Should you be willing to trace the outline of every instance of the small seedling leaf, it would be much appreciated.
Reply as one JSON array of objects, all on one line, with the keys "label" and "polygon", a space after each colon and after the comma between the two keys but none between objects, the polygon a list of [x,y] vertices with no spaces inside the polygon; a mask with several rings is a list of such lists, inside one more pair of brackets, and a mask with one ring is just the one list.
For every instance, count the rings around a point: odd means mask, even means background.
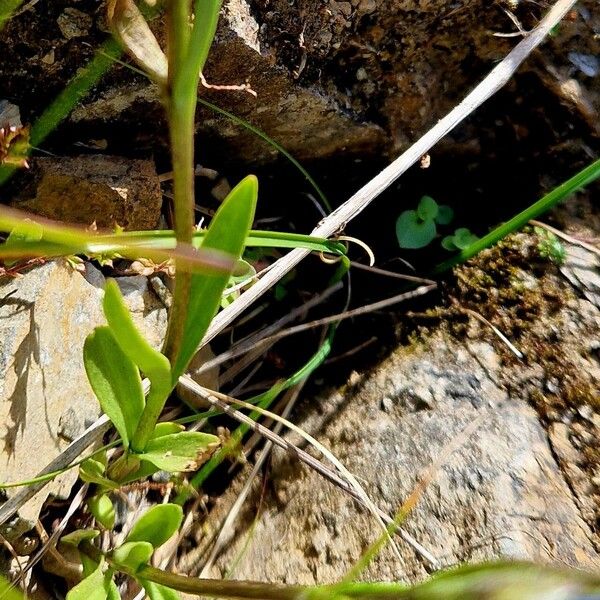
[{"label": "small seedling leaf", "polygon": [[79,468],[79,475],[82,480],[87,483],[93,483],[109,489],[115,489],[119,487],[117,483],[104,476],[105,470],[105,464],[93,458],[89,458],[82,463]]},{"label": "small seedling leaf", "polygon": [[168,76],[168,60],[142,14],[132,0],[109,0],[107,4],[107,19],[115,36],[133,57],[147,74],[158,84],[166,85]]},{"label": "small seedling leaf", "polygon": [[108,589],[109,585],[105,578],[103,571],[103,559],[95,570],[79,583],[75,586],[67,593],[66,600],[106,600],[108,596]]},{"label": "small seedling leaf", "polygon": [[[258,182],[256,176],[248,176],[241,181],[229,194],[215,214],[205,235],[201,248],[215,250],[229,254],[236,260],[240,258],[254,215],[258,192]],[[200,343],[220,305],[222,295],[231,274],[231,270],[211,275],[194,274],[192,280],[189,305],[184,337],[181,343],[181,349],[172,366],[172,384],[174,385],[196,352]]]},{"label": "small seedling leaf", "polygon": [[115,509],[111,500],[106,494],[100,494],[92,497],[88,499],[87,503],[89,511],[93,515],[97,522],[101,524],[106,529],[110,530],[114,527],[115,519]]},{"label": "small seedling leaf", "polygon": [[154,439],[168,435],[174,434],[182,432],[185,428],[181,425],[177,423],[169,422],[161,422],[156,425],[154,431],[152,435],[152,439]]},{"label": "small seedling leaf", "polygon": [[442,239],[441,243],[442,247],[446,250],[452,252],[454,252],[458,250],[454,242],[454,236],[446,236]]},{"label": "small seedling leaf", "polygon": [[466,248],[478,240],[478,237],[473,234],[468,228],[460,228],[454,231],[453,241],[457,248],[461,250]]},{"label": "small seedling leaf", "polygon": [[413,249],[417,249],[425,247],[435,238],[436,232],[435,222],[433,220],[421,221],[415,210],[411,210],[402,212],[396,223],[396,234],[400,248]]},{"label": "small seedling leaf", "polygon": [[122,439],[124,446],[128,447],[144,407],[144,395],[140,375],[136,366],[121,349],[109,327],[98,327],[87,337],[84,346],[84,363],[88,379],[100,403],[101,408],[111,420]]},{"label": "small seedling leaf", "polygon": [[183,519],[183,511],[180,505],[172,504],[162,504],[153,507],[140,517],[133,527],[126,539],[129,542],[145,542],[156,548],[165,543],[179,528]]},{"label": "small seedling leaf", "polygon": [[[124,567],[134,573],[143,565],[147,564],[151,557],[154,551],[153,545],[146,541],[128,541],[113,551],[112,556],[115,565],[119,567]],[[160,529],[161,523],[155,523],[155,528]]]},{"label": "small seedling leaf", "polygon": [[178,592],[165,586],[145,580],[141,579],[139,580],[150,600],[180,600],[180,596]]},{"label": "small seedling leaf", "polygon": [[138,455],[141,460],[149,462],[159,469],[171,472],[182,472],[195,470],[205,462],[219,444],[219,438],[213,435],[197,432],[183,432],[175,434],[167,435],[150,440],[144,452]]},{"label": "small seedling leaf", "polygon": [[453,220],[454,216],[454,211],[450,206],[446,205],[438,205],[438,212],[435,218],[436,222],[441,225],[447,225]]},{"label": "small seedling leaf", "polygon": [[90,541],[94,539],[98,536],[100,532],[94,529],[80,529],[71,532],[67,534],[61,538],[61,543],[62,543],[77,547],[81,542],[86,541]]},{"label": "small seedling leaf", "polygon": [[418,205],[417,209],[417,213],[419,217],[422,221],[428,221],[433,220],[437,217],[439,208],[437,203],[434,199],[429,196],[424,195],[421,199]]}]

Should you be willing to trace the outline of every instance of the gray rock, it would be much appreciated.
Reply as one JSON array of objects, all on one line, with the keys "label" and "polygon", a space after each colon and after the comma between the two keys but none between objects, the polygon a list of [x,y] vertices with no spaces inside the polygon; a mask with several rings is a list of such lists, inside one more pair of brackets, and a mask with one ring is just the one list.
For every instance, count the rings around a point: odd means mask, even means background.
[{"label": "gray rock", "polygon": [[[441,567],[502,557],[571,565],[591,569],[600,567],[600,558],[594,546],[595,535],[567,476],[554,458],[556,435],[552,434],[553,447],[536,411],[521,397],[508,395],[499,383],[501,361],[489,357],[496,353],[490,345],[480,341],[471,349],[439,331],[409,348],[400,348],[362,381],[323,398],[311,399],[306,417],[297,424],[323,442],[365,486],[373,500],[392,516],[408,497],[430,465],[439,460],[432,479],[404,525],[407,531],[436,557]],[[255,515],[261,492],[259,481],[239,520],[231,545],[218,560],[213,575],[221,575],[239,554],[251,526],[254,540],[235,569],[235,578],[300,583],[324,583],[339,580],[380,532],[374,519],[343,493],[278,449],[274,455],[268,482],[272,493],[264,498],[260,515]],[[401,561],[387,547],[363,575],[367,578],[414,581],[426,577],[430,567],[407,545],[400,543]],[[212,523],[217,522],[229,504],[227,496],[216,509]],[[465,428],[476,421],[478,427],[466,438]],[[290,439],[300,444],[300,437],[291,434]],[[566,425],[557,424],[553,427],[568,430]],[[390,410],[380,410],[384,401]]]},{"label": "gray rock", "polygon": [[[0,478],[5,483],[32,478],[53,459],[76,437],[99,416],[99,406],[87,381],[82,360],[82,349],[85,338],[95,326],[105,323],[101,309],[102,287],[92,285],[79,273],[62,261],[52,261],[40,267],[36,267],[17,279],[3,279],[0,283]],[[139,277],[127,279],[121,286],[128,289],[124,295],[137,324],[155,346],[160,344],[166,326],[166,311]],[[46,498],[50,495],[66,498],[77,476],[76,468],[58,477],[19,511],[20,520],[15,520],[1,532],[12,540],[33,525]],[[103,277],[89,265],[87,271],[93,273],[97,284]],[[9,489],[3,493],[9,497],[18,490]]]}]

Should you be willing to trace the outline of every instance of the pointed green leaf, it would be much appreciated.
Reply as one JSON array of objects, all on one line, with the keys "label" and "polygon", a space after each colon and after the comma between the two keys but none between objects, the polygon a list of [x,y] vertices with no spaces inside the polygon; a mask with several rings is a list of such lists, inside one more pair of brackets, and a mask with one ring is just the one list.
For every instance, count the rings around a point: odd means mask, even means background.
[{"label": "pointed green leaf", "polygon": [[434,220],[437,217],[439,208],[437,203],[434,199],[429,196],[423,196],[420,201],[417,208],[417,213],[420,219],[424,221]]},{"label": "pointed green leaf", "polygon": [[110,531],[114,527],[115,519],[115,510],[112,502],[106,494],[102,494],[100,495],[94,496],[88,499],[87,503],[89,511],[93,515],[97,522]]},{"label": "pointed green leaf", "polygon": [[115,338],[121,349],[130,360],[134,362],[149,380],[151,384],[147,402],[153,405],[156,397],[162,402],[166,399],[172,388],[171,368],[168,358],[151,346],[137,328],[134,323],[117,284],[113,279],[109,279],[106,284],[103,305],[104,312],[108,323]]},{"label": "pointed green leaf", "polygon": [[[143,565],[147,564],[154,552],[154,548],[151,543],[144,541],[128,541],[123,544],[112,552],[112,560],[117,567],[123,567],[135,573]],[[156,526],[159,530],[162,524],[156,522]]]},{"label": "pointed green leaf", "polygon": [[173,504],[162,504],[153,507],[146,512],[134,525],[126,540],[129,542],[146,542],[155,548],[159,547],[167,541],[179,528],[183,519],[183,511],[180,505]]},{"label": "pointed green leaf", "polygon": [[[236,259],[240,258],[254,215],[258,192],[258,182],[255,176],[248,176],[233,189],[222,204],[213,218],[200,248],[216,250],[230,254]],[[178,378],[184,371],[197,349],[220,305],[221,297],[232,271],[213,275],[194,275],[192,279],[190,300],[184,338],[181,345],[181,350],[172,367],[172,383],[175,384]]]},{"label": "pointed green leaf", "polygon": [[421,221],[414,209],[401,213],[396,222],[396,234],[400,248],[413,249],[418,249],[426,246],[435,238],[436,232],[436,226],[434,220]]},{"label": "pointed green leaf", "polygon": [[437,223],[441,225],[445,225],[449,224],[452,220],[454,216],[454,211],[450,206],[446,205],[438,205],[438,213],[435,219]]},{"label": "pointed green leaf", "polygon": [[75,586],[67,593],[66,600],[106,600],[108,595],[107,586],[102,568],[103,566],[103,560],[92,573]]},{"label": "pointed green leaf", "polygon": [[136,366],[125,354],[121,349],[109,327],[98,327],[86,339],[84,346],[84,363],[88,379],[100,403],[102,409],[111,420],[122,439],[123,444],[127,447],[136,427],[144,407],[144,395],[140,375]]},{"label": "pointed green leaf", "polygon": [[162,585],[142,579],[139,580],[150,600],[179,600],[182,598],[177,591]]},{"label": "pointed green leaf", "polygon": [[140,459],[151,463],[159,469],[171,472],[182,472],[195,470],[205,462],[219,443],[219,438],[213,435],[197,432],[186,432],[162,436],[149,441],[143,453],[138,455]]}]

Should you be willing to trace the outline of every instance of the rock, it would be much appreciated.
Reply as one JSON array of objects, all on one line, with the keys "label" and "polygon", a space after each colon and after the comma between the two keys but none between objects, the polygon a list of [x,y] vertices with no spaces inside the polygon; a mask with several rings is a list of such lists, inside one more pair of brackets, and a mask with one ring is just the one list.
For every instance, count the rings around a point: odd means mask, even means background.
[{"label": "rock", "polygon": [[[391,516],[402,505],[432,461],[443,460],[404,527],[437,558],[443,568],[465,561],[482,561],[500,556],[592,568],[600,566],[600,557],[594,548],[592,531],[582,517],[551,450],[547,435],[535,411],[519,397],[509,397],[470,351],[435,334],[414,348],[398,350],[358,386],[351,386],[329,396],[310,400],[309,415],[297,425],[320,439],[366,487],[372,499]],[[296,583],[324,583],[339,580],[380,532],[372,517],[330,484],[277,449],[269,478],[271,494],[266,497],[253,534],[255,540],[236,567],[235,578]],[[408,545],[400,544],[401,561],[387,548],[375,561],[364,577],[387,580],[412,580],[425,578],[429,568]],[[247,527],[251,526],[261,491],[259,482],[236,531],[232,545],[218,561],[218,575],[225,571],[246,541]],[[414,402],[414,389],[427,387],[431,393],[429,404]],[[478,429],[466,440],[463,433],[467,426],[479,419]],[[384,398],[393,399],[394,410],[380,410]],[[448,446],[459,443],[459,449],[450,456]]]},{"label": "rock", "polygon": [[[102,289],[97,285],[93,285],[63,261],[53,261],[31,270],[19,278],[0,280],[0,394],[0,472],[2,482],[18,481],[33,477],[99,417],[99,406],[87,381],[82,360],[83,342],[94,326],[104,323],[101,307]],[[132,277],[118,280],[137,324],[154,345],[159,345],[166,327],[166,311],[148,288],[144,278]],[[77,476],[77,470],[73,469],[58,477],[19,511],[20,518],[0,528],[2,534],[11,541],[32,527],[46,498],[50,495],[66,498]],[[88,264],[89,278],[100,284],[104,277]],[[19,488],[0,492],[9,497]]]},{"label": "rock", "polygon": [[[588,350],[589,341],[600,334],[600,312],[593,303],[579,296],[555,265],[535,263],[536,238],[522,234],[483,254],[455,272],[456,286],[448,291],[463,306],[476,310],[504,333],[525,356],[518,359],[490,328],[474,318],[466,324],[449,316],[434,326],[427,318],[414,322],[401,339],[409,339],[371,372],[351,379],[344,388],[304,401],[294,422],[329,448],[361,482],[377,506],[393,516],[432,464],[436,465],[431,480],[402,526],[437,559],[440,567],[504,557],[573,566],[592,570],[600,568],[598,525],[600,490],[596,484],[600,463],[595,412],[600,386],[600,363]],[[221,576],[238,557],[235,578],[298,583],[325,583],[340,580],[379,534],[378,525],[367,511],[290,455],[276,449],[272,459],[267,492],[259,476],[231,531],[231,542],[206,575]],[[418,581],[428,576],[433,566],[400,540],[400,560],[388,547],[363,574],[366,579]],[[209,523],[217,529],[245,481],[242,477],[217,503]],[[513,276],[517,270],[538,278],[536,286],[516,287]],[[203,534],[198,530],[199,551],[185,558],[187,567],[207,551]],[[295,433],[287,436],[295,444],[306,445]],[[254,541],[241,553],[251,532]],[[554,386],[550,392],[545,384],[552,379]],[[468,436],[464,429],[476,427]]]},{"label": "rock", "polygon": [[159,181],[152,161],[126,159],[119,157],[98,155],[94,156],[37,158],[32,161],[31,173],[25,174],[30,181],[13,201],[14,206],[42,216],[63,221],[80,223],[88,226],[95,222],[101,228],[113,228],[118,225],[128,230],[145,230],[155,228],[159,220],[162,203],[162,195]]}]

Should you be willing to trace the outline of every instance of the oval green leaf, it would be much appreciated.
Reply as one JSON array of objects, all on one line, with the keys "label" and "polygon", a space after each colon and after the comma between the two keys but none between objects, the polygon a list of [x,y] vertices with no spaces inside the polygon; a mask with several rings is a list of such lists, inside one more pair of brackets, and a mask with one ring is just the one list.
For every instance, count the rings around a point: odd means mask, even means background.
[{"label": "oval green leaf", "polygon": [[133,527],[126,539],[129,542],[145,542],[156,548],[165,543],[179,528],[183,519],[183,511],[181,506],[173,504],[162,504],[153,507],[140,517]]},{"label": "oval green leaf", "polygon": [[439,208],[437,203],[434,199],[429,196],[425,195],[420,200],[417,208],[417,212],[418,216],[422,221],[426,221],[433,220],[437,217]]},{"label": "oval green leaf", "polygon": [[108,595],[108,582],[106,582],[103,571],[103,559],[94,571],[69,591],[66,596],[66,600],[106,600]]},{"label": "oval green leaf", "polygon": [[94,496],[88,499],[87,503],[89,511],[93,515],[97,522],[107,529],[111,531],[114,526],[115,520],[115,509],[111,500],[105,493],[100,495]]},{"label": "oval green leaf", "polygon": [[435,238],[436,232],[435,222],[433,220],[421,221],[415,210],[409,210],[402,213],[398,218],[396,224],[396,234],[400,248],[413,249],[417,249],[425,247]]},{"label": "oval green leaf", "polygon": [[[134,573],[143,565],[147,564],[151,557],[154,551],[153,545],[146,541],[128,541],[123,544],[112,552],[112,559],[115,566],[124,568]],[[160,523],[156,526],[160,529]]]},{"label": "oval green leaf", "polygon": [[220,443],[219,438],[213,435],[199,432],[185,432],[163,436],[149,440],[144,452],[138,455],[141,460],[149,462],[159,469],[171,472],[182,472],[195,470],[207,460],[216,446]]},{"label": "oval green leaf", "polygon": [[122,439],[124,446],[128,447],[144,407],[144,395],[139,370],[123,351],[118,343],[109,327],[98,327],[86,338],[83,355],[85,368],[90,384],[100,403],[101,408],[110,419],[114,425]]}]

